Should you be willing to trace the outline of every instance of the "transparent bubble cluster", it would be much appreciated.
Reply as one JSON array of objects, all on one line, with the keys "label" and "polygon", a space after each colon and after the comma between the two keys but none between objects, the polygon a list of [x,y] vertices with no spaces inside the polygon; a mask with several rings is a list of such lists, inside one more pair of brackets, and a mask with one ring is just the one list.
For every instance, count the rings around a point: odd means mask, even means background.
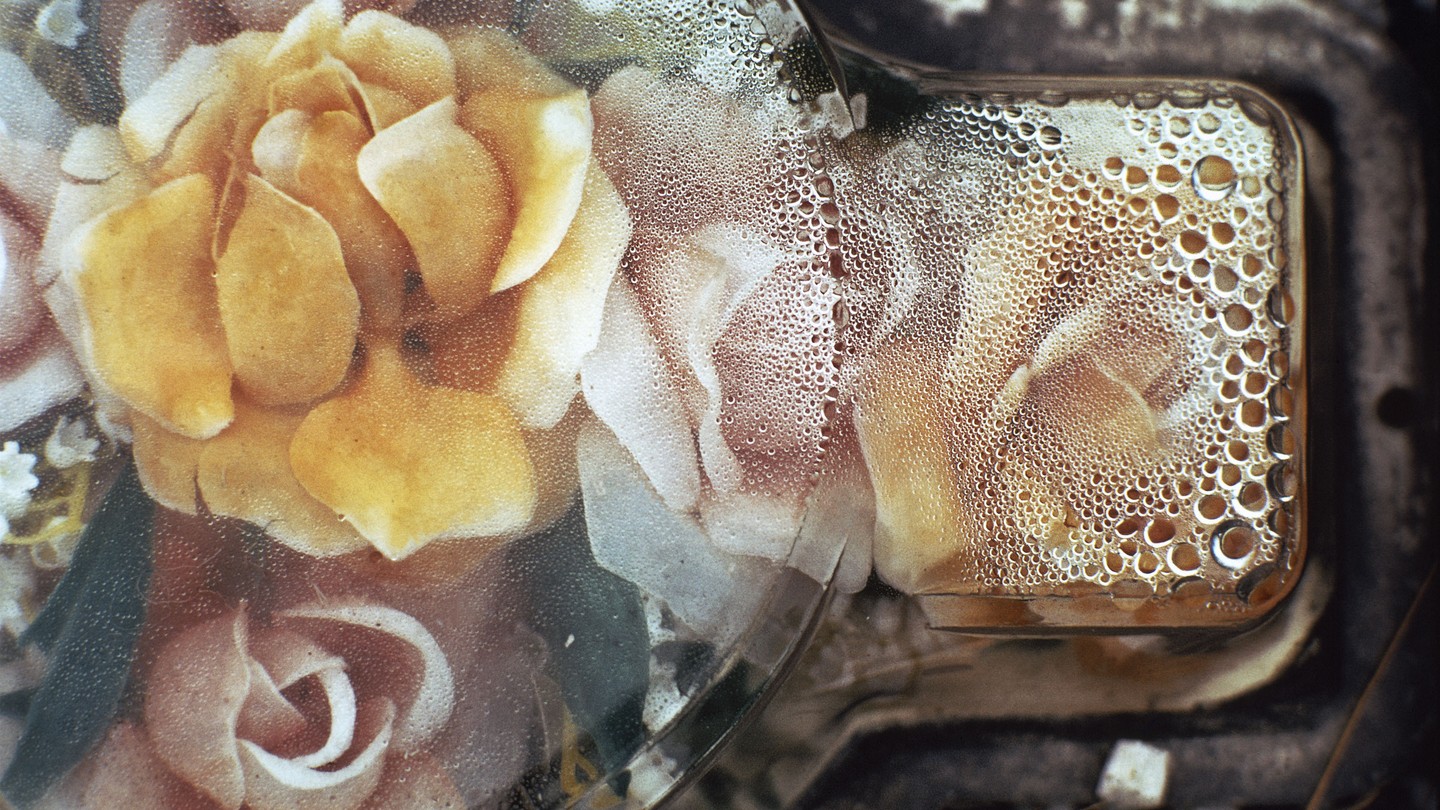
[{"label": "transparent bubble cluster", "polygon": [[1100,99],[958,94],[890,131],[882,120],[866,140],[851,143],[844,184],[873,191],[846,197],[844,263],[858,269],[846,288],[847,303],[870,327],[851,331],[847,379],[881,505],[877,570],[912,592],[1029,595],[1197,596],[1212,610],[1262,600],[1291,569],[1297,477],[1289,324],[1294,315],[1284,234],[1284,158],[1270,120],[1258,103],[1191,91]]},{"label": "transparent bubble cluster", "polygon": [[[672,322],[683,339],[660,349],[668,378],[694,381],[710,402],[696,431],[707,473],[717,491],[792,498],[814,483],[837,398],[838,209],[820,139],[849,120],[797,14],[778,3],[647,3],[648,14],[626,14],[625,20],[665,29],[646,33],[647,41],[674,43],[674,49],[612,74],[597,92],[596,155],[626,198],[638,227],[622,267],[651,321]],[[694,306],[689,317],[674,307]],[[712,426],[719,440],[706,443]]]}]

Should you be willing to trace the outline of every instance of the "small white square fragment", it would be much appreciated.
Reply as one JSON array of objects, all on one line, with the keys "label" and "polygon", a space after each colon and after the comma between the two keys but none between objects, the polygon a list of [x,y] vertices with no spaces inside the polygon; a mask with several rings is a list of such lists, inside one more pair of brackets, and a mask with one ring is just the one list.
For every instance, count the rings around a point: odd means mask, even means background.
[{"label": "small white square fragment", "polygon": [[1121,740],[1116,744],[1103,769],[1097,789],[1098,798],[1116,810],[1146,810],[1159,807],[1164,803],[1169,773],[1170,755],[1166,750],[1136,740]]}]

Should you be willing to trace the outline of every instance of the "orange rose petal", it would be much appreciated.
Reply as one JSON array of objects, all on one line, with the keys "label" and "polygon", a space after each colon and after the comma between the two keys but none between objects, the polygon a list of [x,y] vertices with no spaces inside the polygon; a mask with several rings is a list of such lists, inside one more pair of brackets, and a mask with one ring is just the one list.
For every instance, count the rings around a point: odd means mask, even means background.
[{"label": "orange rose petal", "polygon": [[489,290],[492,269],[510,231],[510,208],[506,183],[497,162],[483,146],[455,123],[456,106],[453,98],[446,98],[377,134],[359,153],[357,164],[361,181],[409,240],[427,291],[445,318],[458,316],[477,305]]},{"label": "orange rose petal", "polygon": [[259,407],[242,400],[237,401],[235,422],[218,436],[206,442],[200,454],[197,472],[199,489],[207,506],[215,513],[251,521],[261,526],[275,539],[299,551],[314,556],[338,555],[364,548],[364,542],[349,525],[339,520],[334,511],[311,496],[300,484],[289,465],[290,444],[304,413]]},{"label": "orange rose petal", "polygon": [[285,109],[270,117],[257,132],[250,149],[252,159],[261,176],[277,188],[303,202],[305,198],[297,192],[299,184],[298,170],[302,140],[309,129],[312,117],[309,113],[298,109]]},{"label": "orange rose petal", "polygon": [[347,66],[332,57],[324,56],[315,67],[283,75],[271,83],[269,90],[269,114],[273,116],[284,110],[297,109],[313,114],[330,111],[347,112],[357,116],[362,112],[356,106],[352,91],[356,85],[354,74]]},{"label": "orange rose petal", "polygon": [[148,677],[143,717],[157,757],[175,773],[229,810],[239,808],[246,798],[245,778],[236,743],[237,720],[250,685],[244,613],[240,611],[187,628],[170,640],[161,650]]},{"label": "orange rose petal", "polygon": [[345,517],[373,546],[392,559],[401,559],[434,539],[504,534],[524,525],[534,510],[536,495],[534,473],[519,426],[510,410],[496,397],[422,384],[410,374],[393,348],[372,349],[365,372],[355,386],[315,407],[302,423],[291,446],[291,464],[304,489]]},{"label": "orange rose petal", "polygon": [[[83,227],[108,210],[124,205],[148,194],[153,188],[144,173],[128,162],[120,137],[113,128],[93,126],[78,129],[62,160],[61,172],[83,182],[63,182],[55,190],[35,278],[38,285],[49,287],[66,263],[65,253],[74,247],[73,238]],[[57,324],[74,340],[64,320],[60,319]]]},{"label": "orange rose petal", "polygon": [[455,61],[458,93],[463,99],[482,92],[501,90],[515,96],[536,97],[557,97],[573,91],[575,87],[551,70],[511,35],[496,28],[474,28],[461,31],[447,40]]},{"label": "orange rose petal", "polygon": [[365,111],[372,129],[377,132],[387,128],[419,111],[422,107],[414,103],[400,93],[380,85],[362,82],[360,86],[360,95],[365,107]]},{"label": "orange rose petal", "polygon": [[314,209],[304,206],[254,174],[245,176],[245,200],[215,269],[220,314],[235,376],[242,388],[262,404],[278,405],[305,402],[327,393],[342,381],[350,363],[359,326],[360,303],[349,277],[336,233]]},{"label": "orange rose petal", "polygon": [[308,5],[292,18],[278,37],[264,58],[263,65],[277,74],[305,69],[318,63],[333,50],[340,37],[344,22],[344,11],[341,3],[336,0],[318,0]]},{"label": "orange rose petal", "polygon": [[590,168],[584,194],[571,229],[543,270],[520,291],[516,335],[508,358],[501,371],[496,389],[528,427],[551,427],[565,414],[578,388],[577,377],[581,359],[596,346],[608,288],[629,241],[631,225],[627,210],[613,186],[598,167]]},{"label": "orange rose petal", "polygon": [[515,219],[510,238],[490,286],[494,293],[527,281],[547,263],[567,233],[584,192],[592,139],[593,123],[586,94],[578,89],[553,98],[528,98],[501,91],[484,92],[468,98],[461,117],[465,127],[492,147],[509,174],[515,200]]},{"label": "orange rose petal", "polygon": [[140,480],[146,491],[152,498],[165,507],[189,514],[197,514],[198,492],[196,478],[200,454],[204,446],[204,441],[187,438],[171,431],[143,414],[132,414],[131,423],[133,438],[132,450]]},{"label": "orange rose petal", "polygon": [[427,322],[420,324],[419,332],[429,347],[429,364],[435,381],[444,386],[484,393],[495,393],[494,386],[504,366],[516,334],[519,310],[518,290],[487,298],[463,317],[441,323]]},{"label": "orange rose petal", "polygon": [[352,68],[361,81],[395,90],[419,107],[424,107],[455,94],[455,63],[449,49],[441,38],[430,30],[408,23],[393,15],[369,9],[354,16],[345,27],[336,46],[336,55]]},{"label": "orange rose petal", "polygon": [[263,125],[252,146],[252,156],[263,177],[288,195],[318,211],[339,237],[345,263],[365,314],[362,326],[368,334],[398,336],[404,305],[404,272],[415,263],[403,234],[360,182],[356,167],[356,156],[370,137],[369,129],[354,115],[336,110],[313,116],[294,108],[280,113]]},{"label": "orange rose petal", "polygon": [[344,112],[327,112],[313,118],[301,141],[296,172],[297,188],[291,195],[318,210],[339,236],[347,269],[360,298],[367,334],[397,335],[404,304],[404,273],[415,261],[404,235],[362,184],[357,169],[357,157],[371,134],[357,117]]},{"label": "orange rose petal", "polygon": [[81,238],[79,264],[67,270],[88,318],[89,341],[95,365],[103,380],[132,406],[172,430],[193,438],[206,438],[219,432],[232,419],[231,366],[219,319],[210,250],[213,186],[204,175],[190,175],[158,188],[149,195],[99,218]]},{"label": "orange rose petal", "polygon": [[877,510],[874,555],[876,572],[888,582],[910,594],[924,589],[926,573],[936,564],[957,554],[965,517],[958,502],[950,452],[945,439],[947,432],[942,393],[935,374],[898,346],[890,348],[874,366],[885,370],[871,381],[873,389],[856,414],[861,449],[874,484]]},{"label": "orange rose petal", "polygon": [[226,90],[217,93],[202,101],[191,116],[179,130],[162,164],[152,174],[160,183],[195,173],[205,173],[218,183],[222,182],[229,170],[230,160],[228,149],[237,134],[235,115],[239,107],[237,94]]},{"label": "orange rose petal", "polygon": [[[218,48],[215,64],[209,69],[218,78],[218,86],[191,109],[169,142],[161,166],[152,173],[154,177],[163,182],[197,172],[207,173],[218,185],[229,172],[232,156],[243,152],[263,121],[260,115],[243,112],[263,108],[266,77],[259,64],[275,35],[247,33],[228,41]],[[198,81],[215,80],[209,77]]]}]

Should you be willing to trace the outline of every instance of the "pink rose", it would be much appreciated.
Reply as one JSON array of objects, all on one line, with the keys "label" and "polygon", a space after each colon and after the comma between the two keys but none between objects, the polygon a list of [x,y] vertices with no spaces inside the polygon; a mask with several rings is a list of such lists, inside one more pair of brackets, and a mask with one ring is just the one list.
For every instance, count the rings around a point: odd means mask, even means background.
[{"label": "pink rose", "polygon": [[183,629],[161,648],[148,675],[143,731],[114,733],[143,735],[156,760],[172,775],[223,808],[363,807],[379,788],[392,760],[419,756],[448,720],[454,706],[456,685],[449,663],[431,633],[415,618],[391,607],[357,602],[314,603],[277,612],[268,624],[259,623],[243,608]]}]

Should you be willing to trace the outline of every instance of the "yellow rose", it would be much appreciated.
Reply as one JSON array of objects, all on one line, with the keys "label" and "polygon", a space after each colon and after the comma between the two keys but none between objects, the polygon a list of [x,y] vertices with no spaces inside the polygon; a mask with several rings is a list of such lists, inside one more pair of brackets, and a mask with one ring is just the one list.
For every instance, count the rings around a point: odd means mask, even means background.
[{"label": "yellow rose", "polygon": [[606,177],[590,160],[592,123],[587,95],[545,68],[504,33],[475,27],[434,32],[379,11],[363,11],[346,22],[339,2],[318,2],[302,10],[280,33],[248,31],[218,45],[190,47],[111,128],[90,127],[76,134],[64,162],[77,179],[46,237],[70,295],[51,304],[80,323],[79,351],[101,393],[115,394],[130,410],[136,460],[148,492],[167,506],[252,520],[286,544],[313,555],[339,554],[370,545],[396,560],[439,538],[512,536],[548,518],[573,492],[567,412],[576,394],[579,360],[596,342],[605,293],[629,239],[629,215]]}]

